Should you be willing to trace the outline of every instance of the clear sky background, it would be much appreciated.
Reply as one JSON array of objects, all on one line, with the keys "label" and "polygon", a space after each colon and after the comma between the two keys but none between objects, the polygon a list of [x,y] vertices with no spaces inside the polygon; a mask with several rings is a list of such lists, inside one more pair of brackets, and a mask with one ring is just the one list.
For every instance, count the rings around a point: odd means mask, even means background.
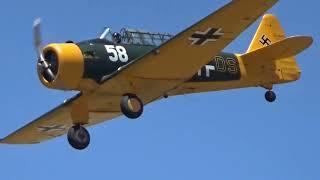
[{"label": "clear sky background", "polygon": [[[320,67],[319,39],[320,25],[318,13],[320,3],[316,1],[303,1],[281,0],[270,12],[278,16],[288,35],[312,35],[315,41],[312,47],[297,57],[302,70],[301,80],[290,84],[275,86],[278,97],[277,101],[271,105],[264,100],[265,89],[254,88],[215,92],[169,98],[146,106],[143,116],[138,120],[132,120],[122,117],[89,129],[92,139],[89,148],[83,151],[76,151],[69,146],[65,136],[41,144],[16,146],[0,145],[0,179],[7,180],[41,179],[52,180],[64,179],[155,180],[192,180],[197,179],[210,180],[280,180],[284,179],[297,180],[320,180],[320,174],[320,121],[319,117],[320,99],[319,71]],[[12,0],[1,2],[0,11],[1,32],[0,37],[1,63],[0,67],[1,91],[0,97],[1,101],[0,137],[3,137],[51,109],[75,93],[50,90],[41,85],[36,74],[36,57],[32,43],[32,22],[37,17],[43,17],[43,36],[46,43],[70,40],[77,41],[97,37],[104,26],[110,26],[116,31],[123,27],[129,27],[163,32],[177,33],[227,3],[226,0],[179,1],[165,0],[124,0],[120,1],[88,0],[23,1]],[[245,52],[258,25],[258,21],[225,50],[232,52]]]}]

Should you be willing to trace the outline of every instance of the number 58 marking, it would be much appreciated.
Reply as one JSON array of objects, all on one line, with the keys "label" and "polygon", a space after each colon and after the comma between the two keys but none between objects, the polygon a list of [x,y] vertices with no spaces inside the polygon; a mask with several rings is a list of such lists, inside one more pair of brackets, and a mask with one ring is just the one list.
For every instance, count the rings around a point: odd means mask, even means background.
[{"label": "number 58 marking", "polygon": [[128,56],[126,50],[123,46],[107,45],[105,45],[106,51],[107,49],[108,54],[112,54],[110,55],[109,56],[110,61],[117,62],[119,59],[122,62],[127,62],[128,60]]}]

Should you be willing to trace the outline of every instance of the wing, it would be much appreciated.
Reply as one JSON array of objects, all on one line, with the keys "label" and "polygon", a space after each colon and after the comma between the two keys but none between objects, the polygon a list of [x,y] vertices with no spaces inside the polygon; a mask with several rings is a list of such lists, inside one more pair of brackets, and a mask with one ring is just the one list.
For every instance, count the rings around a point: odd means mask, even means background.
[{"label": "wing", "polygon": [[[79,94],[69,100],[65,101],[64,103],[38,118],[25,126],[6,137],[0,141],[0,143],[13,144],[28,144],[39,143],[43,141],[51,139],[65,134],[69,128],[73,125],[71,119],[70,112],[71,104],[81,100],[82,96]],[[107,104],[102,105],[95,102],[95,99],[90,99],[89,114],[89,124],[86,125],[89,126],[99,123],[103,121],[110,120],[122,114],[118,111],[114,109],[114,104],[117,103],[119,107],[118,100],[121,97],[103,97],[108,99]]]},{"label": "wing", "polygon": [[181,84],[188,79],[200,69],[204,65],[210,61],[214,56],[220,52],[238,36],[242,32],[260,16],[277,2],[277,0],[233,0],[228,4],[185,30],[167,42],[162,45],[156,50],[154,50],[143,57],[127,65],[115,73],[106,78],[98,89],[95,94],[98,95],[104,94],[120,96],[128,92],[137,94],[145,104],[155,100]]}]

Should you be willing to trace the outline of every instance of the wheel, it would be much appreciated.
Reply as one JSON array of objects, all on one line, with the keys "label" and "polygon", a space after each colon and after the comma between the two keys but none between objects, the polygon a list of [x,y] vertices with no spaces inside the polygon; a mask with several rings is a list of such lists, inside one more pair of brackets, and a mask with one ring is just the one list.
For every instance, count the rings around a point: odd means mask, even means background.
[{"label": "wheel", "polygon": [[269,102],[274,102],[276,99],[276,94],[272,91],[270,90],[266,92],[265,95],[265,99]]},{"label": "wheel", "polygon": [[136,119],[136,118],[140,117],[143,111],[143,104],[141,100],[134,94],[124,94],[122,98],[120,103],[120,107],[123,114],[127,117],[132,119]]},{"label": "wheel", "polygon": [[69,144],[74,148],[79,150],[83,150],[84,149],[89,145],[90,141],[90,135],[88,131],[83,126],[79,125],[76,125],[72,127],[68,130],[68,132],[67,136]]}]

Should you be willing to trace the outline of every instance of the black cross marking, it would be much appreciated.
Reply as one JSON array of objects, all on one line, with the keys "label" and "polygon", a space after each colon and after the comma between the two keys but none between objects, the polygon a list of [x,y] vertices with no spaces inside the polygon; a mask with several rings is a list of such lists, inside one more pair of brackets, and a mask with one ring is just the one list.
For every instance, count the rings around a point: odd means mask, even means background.
[{"label": "black cross marking", "polygon": [[270,39],[265,35],[263,35],[260,40],[260,43],[265,46],[266,44],[268,46],[272,43]]},{"label": "black cross marking", "polygon": [[48,132],[57,131],[61,131],[65,130],[65,125],[49,125],[47,126],[38,126],[38,130],[42,132]]},{"label": "black cross marking", "polygon": [[193,41],[191,45],[204,45],[208,42],[212,42],[216,41],[224,35],[225,34],[221,32],[222,30],[221,28],[217,29],[213,28],[208,28],[205,32],[197,31],[189,37],[189,40]]}]

